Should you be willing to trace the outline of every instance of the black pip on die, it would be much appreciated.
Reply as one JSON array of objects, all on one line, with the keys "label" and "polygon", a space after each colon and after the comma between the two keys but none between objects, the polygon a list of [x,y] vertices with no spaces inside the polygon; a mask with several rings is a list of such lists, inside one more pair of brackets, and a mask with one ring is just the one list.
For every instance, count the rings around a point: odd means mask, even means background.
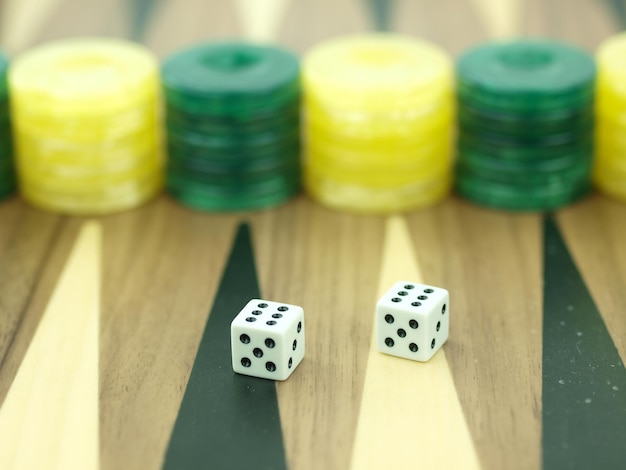
[{"label": "black pip on die", "polygon": [[417,361],[428,361],[445,342],[448,338],[450,308],[448,291],[441,288],[404,281],[399,281],[378,301],[376,309],[376,329],[377,347],[380,352]]},{"label": "black pip on die", "polygon": [[231,341],[232,363],[233,370],[238,373],[263,378],[278,380],[286,380],[303,359],[305,350],[304,312],[302,308],[298,306],[258,299],[252,299],[238,314],[231,323]]}]

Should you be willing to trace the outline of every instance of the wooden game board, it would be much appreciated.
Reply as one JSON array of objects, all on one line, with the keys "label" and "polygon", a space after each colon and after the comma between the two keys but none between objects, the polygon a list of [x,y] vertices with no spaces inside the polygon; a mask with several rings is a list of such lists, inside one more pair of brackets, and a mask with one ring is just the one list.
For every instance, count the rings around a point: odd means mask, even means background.
[{"label": "wooden game board", "polygon": [[[626,269],[626,205],[597,194],[553,215],[508,213],[484,209],[453,197],[434,207],[390,218],[344,215],[316,205],[304,195],[275,210],[248,214],[205,214],[183,208],[165,195],[137,210],[91,220],[51,215],[31,208],[15,197],[0,205],[0,468],[126,469],[193,468],[390,469],[436,468],[451,469],[626,468]],[[455,55],[479,41],[522,35],[551,36],[593,50],[601,40],[623,28],[626,8],[621,0],[391,0],[385,2],[370,0],[0,0],[0,46],[12,54],[43,41],[75,35],[113,35],[141,41],[162,56],[192,42],[223,37],[271,40],[299,52],[328,36],[380,28],[417,35],[439,43]],[[227,320],[252,296],[259,296],[304,306],[307,324],[307,356],[291,378],[282,383],[234,377],[229,368]],[[372,349],[373,308],[380,292],[402,277],[448,288],[452,296],[450,341],[429,363],[421,364],[380,355]]]}]

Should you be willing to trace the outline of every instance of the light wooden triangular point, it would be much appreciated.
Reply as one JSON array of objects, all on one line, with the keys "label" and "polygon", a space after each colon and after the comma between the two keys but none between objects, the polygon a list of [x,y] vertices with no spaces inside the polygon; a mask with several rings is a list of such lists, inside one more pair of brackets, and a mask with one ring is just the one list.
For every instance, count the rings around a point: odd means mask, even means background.
[{"label": "light wooden triangular point", "polygon": [[522,10],[523,0],[472,0],[472,1],[486,28],[491,38],[496,39],[502,39],[513,38],[519,35],[521,31]]},{"label": "light wooden triangular point", "polygon": [[87,222],[83,226],[58,282],[0,411],[0,461],[3,470],[50,469],[67,470],[90,470],[99,468],[99,405],[98,400],[99,360],[99,321],[101,226],[94,222]]},{"label": "light wooden triangular point", "polygon": [[[352,456],[351,470],[380,469],[463,469],[471,470],[480,468],[478,460],[456,391],[444,350],[438,351],[428,363],[415,362],[383,354],[376,350],[376,341],[373,335],[371,343],[359,417]],[[407,226],[403,218],[396,216],[387,220],[383,261],[379,286],[379,297],[397,281],[403,278],[415,282],[423,282]]]},{"label": "light wooden triangular point", "polygon": [[290,0],[235,0],[239,16],[242,23],[243,34],[246,39],[257,42],[275,42],[285,13]]}]

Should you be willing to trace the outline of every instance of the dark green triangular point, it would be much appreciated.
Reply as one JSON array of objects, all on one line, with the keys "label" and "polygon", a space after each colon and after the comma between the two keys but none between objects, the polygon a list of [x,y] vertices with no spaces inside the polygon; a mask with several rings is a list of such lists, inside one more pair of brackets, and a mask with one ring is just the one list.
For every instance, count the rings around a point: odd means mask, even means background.
[{"label": "dark green triangular point", "polygon": [[146,30],[151,18],[152,14],[161,0],[131,0],[128,3],[130,9],[131,27],[131,32],[130,37],[136,41],[141,41],[144,37]]},{"label": "dark green triangular point", "polygon": [[208,320],[199,347],[166,456],[164,468],[174,470],[221,469],[266,469],[277,470],[286,469],[285,457],[276,391],[274,382],[235,374],[231,366],[230,337],[230,324],[233,318],[250,299],[260,297],[249,226],[243,224],[239,229]]},{"label": "dark green triangular point", "polygon": [[372,19],[373,21],[374,29],[378,31],[390,31],[392,26],[392,17],[395,0],[365,0]]},{"label": "dark green triangular point", "polygon": [[576,266],[571,257],[553,219],[546,216],[544,227],[543,387],[543,424],[542,441],[544,470],[567,469],[626,469],[626,372],[617,350]]}]

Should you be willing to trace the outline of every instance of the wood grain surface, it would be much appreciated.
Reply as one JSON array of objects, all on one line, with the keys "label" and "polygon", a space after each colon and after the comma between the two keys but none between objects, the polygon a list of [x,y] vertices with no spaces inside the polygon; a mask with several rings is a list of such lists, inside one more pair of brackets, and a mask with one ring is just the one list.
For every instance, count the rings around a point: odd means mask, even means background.
[{"label": "wood grain surface", "polygon": [[[138,209],[97,219],[102,228],[102,273],[99,332],[99,465],[100,469],[160,469],[201,338],[239,222],[250,222],[262,296],[303,306],[307,316],[307,358],[288,381],[276,384],[287,461],[291,470],[347,469],[356,461],[353,457],[369,362],[374,309],[385,259],[388,218],[341,214],[319,206],[303,194],[277,209],[255,213],[209,214],[188,210],[164,195]],[[481,208],[452,196],[436,206],[398,217],[407,229],[414,254],[408,253],[426,283],[447,287],[454,301],[454,318],[445,352],[446,364],[480,469],[541,469],[542,362],[542,214],[515,214]],[[137,39],[162,56],[193,42],[224,37],[251,37],[274,41],[300,53],[317,42],[332,35],[370,30],[376,24],[370,2],[362,0],[268,1],[263,25],[246,17],[245,2],[209,0],[112,1],[88,0],[0,0],[0,46],[13,54],[44,41],[75,35],[109,35]],[[622,26],[612,1],[466,0],[395,0],[378,5],[390,9],[391,29],[436,41],[454,55],[483,40],[524,34],[546,36],[573,42],[590,51]],[[14,197],[0,203],[0,405],[5,401],[85,220],[39,212]],[[626,205],[596,194],[555,214],[558,226],[623,360],[626,356]],[[453,443],[441,442],[442,448],[454,453]],[[403,468],[418,468],[418,456]]]}]

